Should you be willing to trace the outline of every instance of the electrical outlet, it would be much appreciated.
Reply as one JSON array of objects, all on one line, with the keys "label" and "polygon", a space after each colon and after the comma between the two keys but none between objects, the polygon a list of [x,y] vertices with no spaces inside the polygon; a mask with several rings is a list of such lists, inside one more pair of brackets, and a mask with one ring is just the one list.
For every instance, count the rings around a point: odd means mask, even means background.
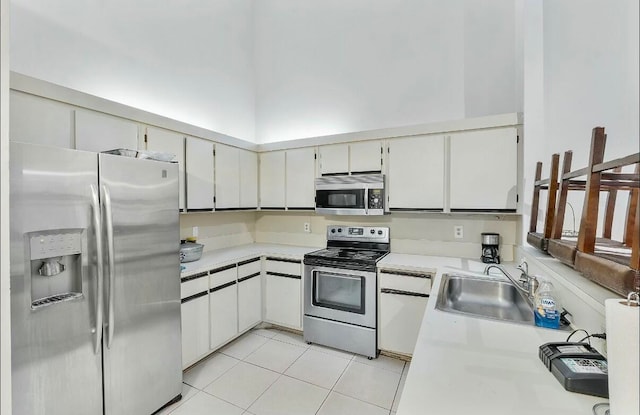
[{"label": "electrical outlet", "polygon": [[195,237],[199,237],[198,236],[199,227],[198,226],[194,226],[193,228],[192,226],[192,234],[191,236]]},{"label": "electrical outlet", "polygon": [[312,232],[311,231],[310,223],[306,222],[304,224],[304,232],[308,233]]},{"label": "electrical outlet", "polygon": [[463,226],[461,225],[457,225],[455,226],[454,227],[454,238],[457,239],[463,239],[464,235],[463,230]]}]

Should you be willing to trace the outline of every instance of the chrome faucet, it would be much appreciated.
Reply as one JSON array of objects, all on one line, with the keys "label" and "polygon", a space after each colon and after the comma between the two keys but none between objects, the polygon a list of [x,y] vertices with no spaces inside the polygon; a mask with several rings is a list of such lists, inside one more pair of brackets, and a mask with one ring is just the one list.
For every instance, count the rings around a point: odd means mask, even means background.
[{"label": "chrome faucet", "polygon": [[484,274],[486,275],[490,275],[490,270],[494,268],[499,270],[512,283],[515,288],[523,294],[530,304],[533,304],[534,295],[538,285],[537,277],[528,275],[528,264],[523,260],[521,264],[517,268],[522,271],[522,273],[519,281],[513,278],[502,266],[495,264],[491,264],[485,267]]}]

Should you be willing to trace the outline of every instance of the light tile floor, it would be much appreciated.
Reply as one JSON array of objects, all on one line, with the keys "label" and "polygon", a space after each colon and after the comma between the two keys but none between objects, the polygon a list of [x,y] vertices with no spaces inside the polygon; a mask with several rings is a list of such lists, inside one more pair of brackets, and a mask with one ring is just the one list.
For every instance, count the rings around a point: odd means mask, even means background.
[{"label": "light tile floor", "polygon": [[279,330],[262,328],[252,330],[184,373],[183,396],[181,401],[161,411],[158,415],[276,415],[280,414],[295,415],[395,415],[410,363],[384,356],[371,360],[346,352],[317,345],[307,345],[300,335]]}]

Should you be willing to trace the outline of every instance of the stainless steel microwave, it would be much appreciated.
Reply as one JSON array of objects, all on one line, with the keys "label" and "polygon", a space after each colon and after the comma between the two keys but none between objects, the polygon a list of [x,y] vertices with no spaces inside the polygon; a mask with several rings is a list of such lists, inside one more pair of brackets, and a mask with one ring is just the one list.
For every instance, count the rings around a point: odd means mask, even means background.
[{"label": "stainless steel microwave", "polygon": [[382,215],[388,212],[385,201],[385,176],[381,174],[354,175],[328,176],[315,179],[315,189],[316,201],[315,212],[322,214],[345,215]]}]

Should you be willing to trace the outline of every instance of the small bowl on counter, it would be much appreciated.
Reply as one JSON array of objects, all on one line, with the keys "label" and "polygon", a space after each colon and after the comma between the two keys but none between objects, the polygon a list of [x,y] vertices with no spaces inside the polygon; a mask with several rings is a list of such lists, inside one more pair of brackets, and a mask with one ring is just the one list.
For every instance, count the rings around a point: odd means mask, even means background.
[{"label": "small bowl on counter", "polygon": [[204,245],[195,242],[185,241],[181,241],[180,248],[180,262],[183,263],[196,261],[200,259],[203,251]]}]

